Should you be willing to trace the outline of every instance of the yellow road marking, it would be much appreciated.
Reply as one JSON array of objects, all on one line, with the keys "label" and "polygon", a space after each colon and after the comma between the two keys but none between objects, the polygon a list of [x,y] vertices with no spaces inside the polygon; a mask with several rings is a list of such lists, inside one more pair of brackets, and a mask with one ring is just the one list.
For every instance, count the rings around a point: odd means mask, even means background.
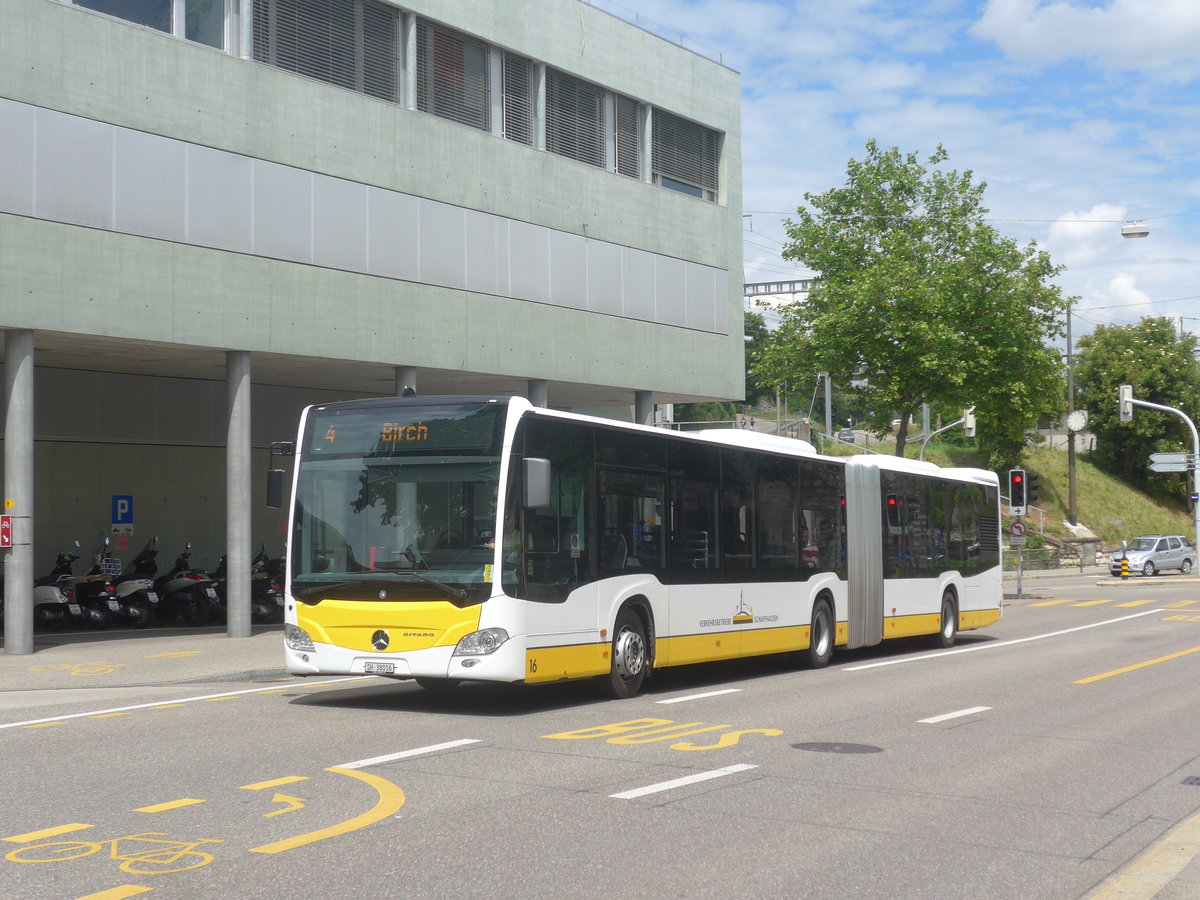
[{"label": "yellow road marking", "polygon": [[1110,677],[1122,674],[1163,662],[1179,658],[1200,651],[1200,646],[1188,650],[1136,664],[1116,670],[1076,681],[1075,684],[1087,684]]},{"label": "yellow road marking", "polygon": [[1152,600],[1139,600],[1118,604],[1116,608],[1125,608],[1136,607],[1149,604],[1155,601]]},{"label": "yellow road marking", "polygon": [[198,655],[203,651],[174,651],[146,656],[145,658],[154,659],[164,659],[183,658]]},{"label": "yellow road marking", "polygon": [[250,852],[273,854],[300,847],[366,827],[384,819],[398,811],[405,803],[405,795],[398,786],[389,781],[364,772],[338,767],[331,767],[325,770],[361,780],[375,788],[379,794],[379,801],[373,809],[361,815],[329,827],[251,849]]},{"label": "yellow road marking", "polygon": [[1034,607],[1047,607],[1072,602],[1073,598],[1069,598],[1065,599],[1057,599],[1030,604]]},{"label": "yellow road marking", "polygon": [[78,900],[123,900],[126,898],[153,891],[153,888],[134,885],[124,885],[122,886],[91,894],[78,898]]},{"label": "yellow road marking", "polygon": [[170,704],[159,706],[150,707],[153,710],[166,710],[170,709],[179,708],[186,704],[176,704]]},{"label": "yellow road marking", "polygon": [[301,798],[295,797],[276,792],[273,797],[272,802],[283,803],[287,804],[287,808],[273,811],[262,816],[264,817],[272,817],[304,808],[306,802]]},{"label": "yellow road marking", "polygon": [[282,688],[262,691],[259,693],[266,694],[273,694],[282,693],[292,689],[290,688]]},{"label": "yellow road marking", "polygon": [[204,702],[222,702],[235,699],[237,698],[233,696],[222,696],[220,697],[216,697],[204,698]]},{"label": "yellow road marking", "polygon": [[46,838],[95,827],[91,824],[77,823],[72,823],[27,833],[2,838],[5,842],[24,843],[29,843]]},{"label": "yellow road marking", "polygon": [[1193,600],[1187,600],[1164,605],[1163,609],[1175,609],[1184,608],[1195,605],[1199,601]]},{"label": "yellow road marking", "polygon": [[183,798],[178,800],[166,802],[160,804],[134,809],[133,811],[145,813],[156,813],[199,804],[206,801],[194,798]]},{"label": "yellow road marking", "polygon": [[1200,852],[1200,814],[1188,820],[1097,891],[1089,896],[1089,900],[1138,900],[1155,896],[1163,890]]},{"label": "yellow road marking", "polygon": [[289,776],[272,780],[260,782],[242,786],[240,789],[253,790],[260,790],[267,789],[284,785],[308,780],[308,776]]},{"label": "yellow road marking", "polygon": [[1111,598],[1109,599],[1104,599],[1080,602],[1073,604],[1076,607],[1087,607],[1106,604],[1113,602]]},{"label": "yellow road marking", "polygon": [[65,723],[61,722],[48,722],[46,723],[37,723],[29,725],[23,726],[21,727],[28,728],[42,728],[55,726],[60,725]]},{"label": "yellow road marking", "polygon": [[116,717],[128,715],[128,712],[114,712],[112,713],[100,714],[91,716],[88,718],[96,719],[100,719]]}]

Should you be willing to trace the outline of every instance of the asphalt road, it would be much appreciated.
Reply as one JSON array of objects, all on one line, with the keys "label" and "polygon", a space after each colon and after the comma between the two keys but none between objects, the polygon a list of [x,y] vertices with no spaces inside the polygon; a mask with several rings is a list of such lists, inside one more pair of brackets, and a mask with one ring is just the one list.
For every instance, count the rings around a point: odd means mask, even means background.
[{"label": "asphalt road", "polygon": [[[468,685],[444,694],[378,678],[298,680],[261,671],[183,682],[106,685],[101,675],[84,689],[28,688],[0,697],[0,745],[5,783],[0,815],[0,882],[5,896],[40,898],[204,897],[277,898],[648,896],[658,897],[1079,898],[1092,896],[1200,812],[1200,722],[1194,685],[1200,677],[1200,592],[1195,578],[1104,580],[1093,575],[1024,580],[1025,598],[1008,602],[1002,622],[942,652],[916,641],[839,654],[825,671],[797,671],[775,658],[660,672],[643,696],[602,702],[587,683],[527,689]],[[37,664],[38,654],[4,661],[9,666]],[[1178,881],[1161,896],[1191,896]]]}]

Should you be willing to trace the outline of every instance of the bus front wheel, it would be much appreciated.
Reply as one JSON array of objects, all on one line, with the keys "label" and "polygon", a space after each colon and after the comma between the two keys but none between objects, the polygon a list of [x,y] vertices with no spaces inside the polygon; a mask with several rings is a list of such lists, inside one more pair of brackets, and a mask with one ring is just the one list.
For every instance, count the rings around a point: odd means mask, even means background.
[{"label": "bus front wheel", "polygon": [[635,696],[639,691],[645,678],[648,661],[648,647],[645,628],[640,616],[631,609],[623,609],[618,616],[614,629],[611,651],[610,673],[601,679],[605,693],[615,699],[625,699]]}]

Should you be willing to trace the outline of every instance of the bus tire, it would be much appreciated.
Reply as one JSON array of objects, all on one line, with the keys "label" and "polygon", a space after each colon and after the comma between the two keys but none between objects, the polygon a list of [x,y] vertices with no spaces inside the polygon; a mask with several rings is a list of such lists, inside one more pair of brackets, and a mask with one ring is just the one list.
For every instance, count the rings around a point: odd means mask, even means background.
[{"label": "bus tire", "polygon": [[815,669],[826,667],[832,657],[836,631],[836,626],[830,603],[826,598],[820,598],[814,603],[808,648],[801,652],[801,660],[806,667]]},{"label": "bus tire", "polygon": [[940,616],[940,626],[936,641],[937,645],[942,648],[949,648],[954,646],[958,631],[958,617],[956,599],[952,591],[948,590],[943,594]]},{"label": "bus tire", "polygon": [[641,689],[646,673],[649,657],[645,626],[639,614],[632,609],[627,607],[618,614],[614,628],[611,650],[610,673],[600,678],[604,694],[614,699],[625,699],[635,696]]}]

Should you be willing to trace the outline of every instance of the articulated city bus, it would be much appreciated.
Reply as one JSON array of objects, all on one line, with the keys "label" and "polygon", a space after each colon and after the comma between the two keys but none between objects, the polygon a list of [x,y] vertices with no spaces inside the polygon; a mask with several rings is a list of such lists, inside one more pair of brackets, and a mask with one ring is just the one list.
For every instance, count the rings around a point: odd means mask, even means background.
[{"label": "articulated city bus", "polygon": [[959,630],[985,627],[1001,617],[999,482],[993,473],[881,456],[823,457],[807,442],[737,430],[682,433],[536,408],[519,397],[413,397],[332,403],[306,408],[300,424],[290,517],[285,641],[287,669],[296,675],[367,673],[408,679],[433,689],[468,680],[537,683],[593,677],[612,697],[632,697],[656,668],[783,652],[814,668],[827,664],[835,647],[871,646],[887,638],[929,635],[941,646],[951,646]]}]

